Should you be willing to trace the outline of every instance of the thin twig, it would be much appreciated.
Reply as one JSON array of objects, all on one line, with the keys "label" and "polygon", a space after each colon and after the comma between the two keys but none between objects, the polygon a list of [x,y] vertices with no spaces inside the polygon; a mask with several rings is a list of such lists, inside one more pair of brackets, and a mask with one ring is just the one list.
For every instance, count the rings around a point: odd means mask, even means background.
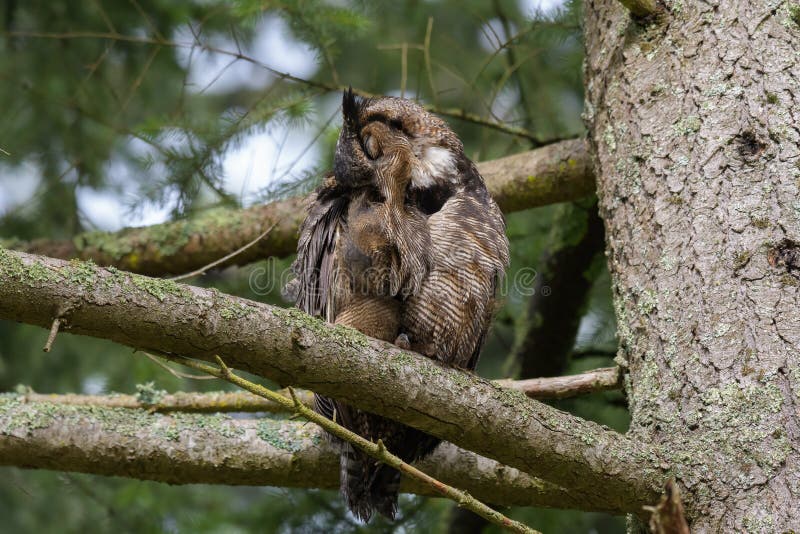
[{"label": "thin twig", "polygon": [[280,221],[276,221],[268,228],[253,240],[236,250],[225,256],[189,273],[169,278],[173,281],[177,281],[186,279],[203,274],[208,270],[213,268],[227,261],[243,252],[254,245],[268,234]]},{"label": "thin twig", "polygon": [[171,374],[177,378],[182,378],[194,380],[211,380],[215,377],[210,377],[206,375],[193,375],[174,370],[165,364],[156,357],[151,354],[144,352],[144,354],[155,363],[163,368]]},{"label": "thin twig", "polygon": [[401,98],[405,98],[406,87],[407,79],[407,63],[408,47],[408,43],[404,42],[402,46],[401,53],[401,83],[400,81]]},{"label": "thin twig", "polygon": [[50,352],[53,343],[58,333],[62,320],[60,317],[57,317],[53,320],[47,340],[43,349],[44,352]]},{"label": "thin twig", "polygon": [[494,382],[498,385],[523,392],[529,397],[539,399],[559,399],[573,397],[583,394],[618,389],[622,387],[622,373],[618,366],[598,369],[575,375],[529,379],[525,380],[502,380]]},{"label": "thin twig", "polygon": [[291,399],[240,377],[231,371],[217,355],[218,368],[183,357],[159,353],[159,356],[225,380],[255,394],[271,400],[315,423],[330,433],[353,445],[367,454],[407,475],[428,485],[443,496],[455,501],[459,506],[466,508],[497,525],[510,531],[531,534],[537,534],[537,532],[523,524],[507,517],[464,492],[445,484],[403,461],[398,457],[387,451],[380,439],[377,444],[367,440],[302,404],[293,390],[289,388]]},{"label": "thin twig", "polygon": [[430,46],[433,23],[433,17],[429,17],[427,25],[423,48],[425,66],[431,91],[431,97],[436,105],[438,106],[438,95],[436,90],[432,72],[430,52]]}]

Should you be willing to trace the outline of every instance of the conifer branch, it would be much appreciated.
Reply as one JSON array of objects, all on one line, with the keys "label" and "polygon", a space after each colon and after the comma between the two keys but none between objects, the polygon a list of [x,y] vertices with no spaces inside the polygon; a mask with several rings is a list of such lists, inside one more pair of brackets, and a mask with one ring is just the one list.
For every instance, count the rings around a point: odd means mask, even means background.
[{"label": "conifer branch", "polygon": [[295,393],[293,388],[288,388],[289,398],[243,378],[233,373],[218,355],[214,355],[218,368],[187,358],[160,353],[160,357],[206,373],[229,382],[253,394],[269,400],[291,411],[316,424],[331,434],[352,445],[368,455],[392,467],[407,476],[416,479],[429,486],[437,493],[456,502],[460,506],[466,508],[493,523],[509,531],[527,534],[538,534],[536,531],[519,522],[512,520],[471,496],[434,478],[402,460],[387,450],[380,439],[376,444],[351,431],[307,407]]}]

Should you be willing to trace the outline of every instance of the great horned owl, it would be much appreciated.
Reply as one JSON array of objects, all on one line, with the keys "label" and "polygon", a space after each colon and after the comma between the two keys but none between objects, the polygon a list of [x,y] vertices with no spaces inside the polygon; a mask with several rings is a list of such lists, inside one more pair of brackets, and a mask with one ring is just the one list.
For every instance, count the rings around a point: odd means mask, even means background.
[{"label": "great horned owl", "polygon": [[[343,126],[336,148],[334,172],[312,196],[310,211],[301,229],[297,258],[293,266],[297,279],[296,305],[307,313],[357,329],[370,336],[397,343],[445,363],[472,371],[475,366],[494,311],[495,292],[509,257],[504,220],[473,163],[465,156],[462,143],[443,121],[409,100],[390,97],[359,99],[349,90],[343,95]],[[366,522],[375,511],[391,519],[396,512],[400,473],[370,458],[346,443],[341,443],[341,491],[352,513]],[[382,439],[388,450],[410,463],[430,453],[441,441],[418,430],[354,408],[330,398],[315,395],[316,411],[371,440]]]}]

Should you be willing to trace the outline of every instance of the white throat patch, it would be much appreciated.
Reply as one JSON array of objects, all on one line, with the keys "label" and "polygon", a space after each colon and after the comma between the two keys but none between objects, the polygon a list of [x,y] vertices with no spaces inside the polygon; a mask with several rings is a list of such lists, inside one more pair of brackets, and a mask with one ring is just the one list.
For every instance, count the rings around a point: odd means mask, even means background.
[{"label": "white throat patch", "polygon": [[412,184],[414,187],[423,188],[431,186],[436,182],[436,179],[444,177],[451,181],[455,181],[456,177],[454,156],[450,150],[440,147],[433,146],[425,148],[421,156],[418,157],[419,165],[415,165],[412,170]]}]

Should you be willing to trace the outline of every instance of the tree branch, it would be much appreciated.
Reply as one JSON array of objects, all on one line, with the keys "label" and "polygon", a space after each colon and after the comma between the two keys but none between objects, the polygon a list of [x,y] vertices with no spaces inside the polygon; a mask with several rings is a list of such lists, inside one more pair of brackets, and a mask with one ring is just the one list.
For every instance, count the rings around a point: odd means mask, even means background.
[{"label": "tree branch", "polygon": [[622,375],[618,367],[609,367],[594,370],[575,375],[519,380],[509,380],[495,381],[498,385],[521,391],[531,398],[538,399],[560,399],[573,397],[588,393],[618,389],[622,387]]},{"label": "tree branch", "polygon": [[463,491],[445,483],[407,463],[387,449],[380,438],[375,443],[350,430],[304,405],[295,393],[293,388],[288,388],[290,398],[236,375],[224,362],[220,357],[216,356],[217,367],[179,356],[162,355],[162,357],[227,381],[245,390],[276,403],[323,428],[328,432],[377,460],[392,467],[409,478],[421,483],[440,495],[455,501],[458,505],[470,510],[487,520],[505,529],[523,534],[542,534],[519,522],[511,519]]},{"label": "tree branch", "polygon": [[97,267],[90,263],[68,262],[0,249],[0,318],[49,327],[55,309],[64,309],[62,331],[105,338],[133,347],[212,361],[217,354],[229,365],[279,382],[307,388],[415,427],[570,490],[590,507],[623,512],[640,512],[642,505],[655,501],[663,481],[662,464],[655,448],[532,400],[515,391],[498,387],[477,377],[370,338],[345,327],[327,325],[296,310],[277,308],[208,290]]},{"label": "tree branch", "polygon": [[[338,488],[339,460],[337,450],[313,424],[267,419],[231,419],[227,417],[196,414],[158,414],[121,409],[57,405],[47,402],[26,402],[23,397],[0,396],[0,465],[125,477],[176,484],[262,485],[330,489]],[[583,504],[568,491],[445,442],[431,456],[415,465],[441,480],[464,489],[476,497],[498,505],[578,508]],[[431,496],[439,496],[420,483],[404,478],[401,491]]]},{"label": "tree branch", "polygon": [[[220,208],[206,211],[193,218],[140,228],[129,228],[115,233],[91,232],[78,235],[70,241],[37,240],[30,242],[5,241],[4,246],[27,252],[65,259],[78,258],[134,272],[151,275],[183,274],[206,266],[253,241],[268,228],[275,226],[262,239],[226,262],[222,266],[247,264],[271,256],[284,257],[295,252],[297,231],[307,212],[305,199],[297,197],[241,210]],[[595,187],[584,140],[578,139],[556,143],[531,151],[479,164],[478,168],[485,179],[492,195],[506,213],[579,198],[593,193]]]},{"label": "tree branch", "polygon": [[[47,402],[58,405],[92,406],[112,408],[142,409],[154,412],[221,413],[231,412],[252,413],[264,412],[271,413],[286,413],[282,407],[268,400],[244,391],[226,391],[202,393],[190,392],[162,393],[150,402],[145,402],[140,395],[113,394],[107,395],[61,394],[43,394],[32,392],[20,393],[22,402]],[[499,386],[520,391],[530,397],[536,399],[559,399],[572,397],[584,394],[621,388],[621,376],[619,368],[602,368],[574,375],[524,380],[497,380],[492,382]],[[295,394],[306,406],[311,406],[313,402],[312,392],[303,390],[295,390]],[[278,391],[282,395],[289,395],[288,389]]]}]

